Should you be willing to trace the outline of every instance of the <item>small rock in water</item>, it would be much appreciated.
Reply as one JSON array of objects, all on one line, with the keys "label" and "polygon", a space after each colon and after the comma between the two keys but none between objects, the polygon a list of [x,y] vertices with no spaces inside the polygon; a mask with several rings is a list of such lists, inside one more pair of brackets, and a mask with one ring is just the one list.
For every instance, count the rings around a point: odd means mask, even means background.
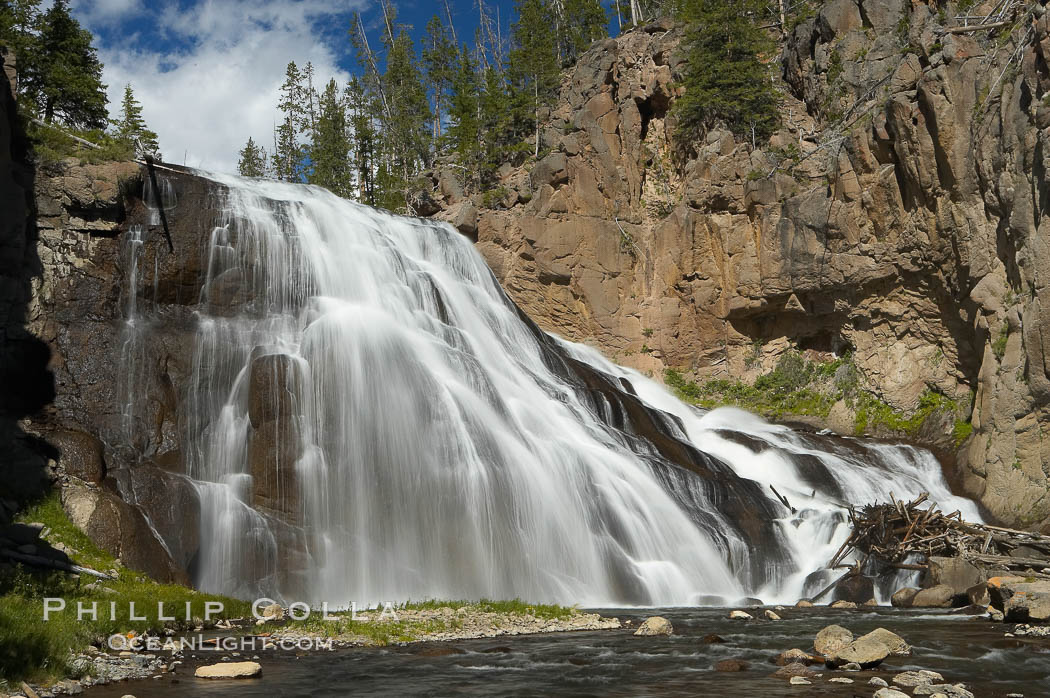
[{"label": "small rock in water", "polygon": [[873,677],[868,681],[868,685],[880,687],[886,687],[888,686],[887,682],[883,679],[879,677]]},{"label": "small rock in water", "polygon": [[655,616],[646,619],[634,634],[637,636],[648,636],[671,635],[673,631],[672,624],[665,617]]},{"label": "small rock in water", "polygon": [[704,636],[701,640],[704,644],[717,644],[726,642],[725,638],[724,638],[719,635],[711,633]]},{"label": "small rock in water", "polygon": [[853,602],[844,600],[839,600],[834,602],[830,606],[830,608],[837,609],[857,609],[857,604]]},{"label": "small rock in water", "polygon": [[879,605],[876,599],[872,598],[862,604],[866,607],[876,607]]},{"label": "small rock in water", "polygon": [[892,688],[884,687],[875,692],[873,698],[909,698],[907,694]]},{"label": "small rock in water", "polygon": [[802,663],[791,663],[777,670],[773,675],[777,677],[785,678],[789,678],[793,676],[815,676],[817,673]]},{"label": "small rock in water", "polygon": [[714,670],[721,672],[739,672],[744,671],[748,668],[748,664],[746,661],[735,659],[728,659],[717,662],[714,666]]},{"label": "small rock in water", "polygon": [[729,617],[730,619],[745,620],[752,620],[754,619],[752,615],[746,612],[738,610],[734,610],[730,612]]},{"label": "small rock in water", "polygon": [[794,605],[798,608],[810,608],[814,606],[812,602],[806,599],[801,599]]},{"label": "small rock in water", "polygon": [[811,685],[812,682],[800,676],[792,676],[789,681],[790,684],[795,685]]},{"label": "small rock in water", "polygon": [[849,678],[843,677],[837,677],[829,679],[829,682],[845,684],[850,684],[854,683],[854,680]]},{"label": "small rock in water", "polygon": [[918,696],[946,696],[949,698],[974,698],[974,694],[965,688],[963,684],[928,684],[915,687],[913,691],[913,695]]},{"label": "small rock in water", "polygon": [[925,670],[909,671],[900,673],[893,677],[892,682],[896,685],[904,687],[914,687],[922,685],[931,684],[935,682],[940,683],[944,681],[942,675],[936,672]]},{"label": "small rock in water", "polygon": [[220,679],[235,679],[252,678],[260,676],[262,671],[261,665],[255,662],[233,662],[201,666],[196,669],[195,676],[199,678]]},{"label": "small rock in water", "polygon": [[815,659],[801,649],[794,648],[786,651],[777,656],[774,661],[779,666],[786,666],[790,664],[797,663],[808,665],[812,664]]},{"label": "small rock in water", "polygon": [[772,610],[766,609],[764,612],[765,617],[769,620],[773,621],[777,621],[782,620],[780,616]]},{"label": "small rock in water", "polygon": [[863,668],[859,663],[855,662],[850,662],[841,666],[840,669],[846,671],[859,671]]}]

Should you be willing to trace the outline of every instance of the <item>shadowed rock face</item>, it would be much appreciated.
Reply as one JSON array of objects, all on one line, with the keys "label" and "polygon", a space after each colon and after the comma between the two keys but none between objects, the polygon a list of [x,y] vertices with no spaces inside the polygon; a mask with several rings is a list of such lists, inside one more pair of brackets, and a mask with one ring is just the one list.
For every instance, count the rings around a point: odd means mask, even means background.
[{"label": "shadowed rock face", "polygon": [[[975,430],[960,451],[949,436],[951,419],[924,429],[919,438],[938,449],[950,478],[1003,523],[1035,527],[1050,525],[1050,442],[1040,437],[1050,419],[1050,370],[1044,357],[1048,222],[1046,176],[1050,42],[1047,16],[1025,19],[1033,38],[998,86],[1015,44],[996,51],[991,33],[945,34],[936,6],[888,0],[834,0],[797,26],[782,44],[783,130],[756,150],[717,128],[680,164],[672,167],[667,135],[673,128],[674,81],[681,69],[680,30],[662,22],[593,45],[565,78],[542,141],[552,153],[527,169],[505,169],[501,184],[510,192],[499,209],[486,209],[449,182],[451,172],[436,170],[432,196],[445,210],[437,214],[470,235],[511,297],[544,329],[596,345],[623,364],[658,372],[668,365],[709,377],[752,377],[772,367],[788,342],[819,351],[851,349],[864,385],[897,409],[911,413],[927,388],[959,401]],[[806,157],[790,172],[776,165],[794,148]],[[842,134],[828,128],[847,116]]]}]

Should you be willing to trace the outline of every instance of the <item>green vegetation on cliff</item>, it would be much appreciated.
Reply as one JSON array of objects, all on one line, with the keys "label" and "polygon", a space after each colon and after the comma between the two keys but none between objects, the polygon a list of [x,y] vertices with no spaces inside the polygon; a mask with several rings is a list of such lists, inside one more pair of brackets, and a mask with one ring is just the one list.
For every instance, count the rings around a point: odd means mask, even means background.
[{"label": "green vegetation on cliff", "polygon": [[[140,635],[148,631],[193,627],[195,618],[205,618],[205,602],[221,602],[225,610],[211,619],[245,617],[251,612],[247,602],[220,596],[200,593],[182,586],[156,583],[142,574],[123,567],[110,555],[96,546],[66,516],[57,494],[53,493],[21,514],[18,521],[44,523],[47,541],[52,545],[63,544],[76,564],[103,572],[116,572],[116,579],[94,581],[87,575],[74,576],[63,572],[47,571],[16,565],[13,573],[0,575],[0,691],[21,681],[48,682],[74,674],[69,662],[72,653],[90,645],[102,645],[111,634],[133,632]],[[44,598],[59,598],[65,601],[65,610],[51,613],[48,621],[43,620]],[[78,602],[88,608],[97,603],[97,620],[85,615],[81,621],[77,616]],[[164,615],[176,617],[176,621],[161,621],[158,617],[158,601],[164,602]],[[190,605],[190,621],[186,620],[186,603]],[[135,617],[144,619],[131,620],[133,602]]]},{"label": "green vegetation on cliff", "polygon": [[[909,414],[897,410],[871,393],[860,389],[856,366],[849,355],[826,362],[809,361],[796,351],[789,351],[782,356],[773,370],[758,377],[752,384],[739,380],[713,379],[700,383],[688,380],[675,370],[665,369],[664,381],[682,400],[707,408],[730,405],[740,407],[772,419],[779,419],[792,415],[812,416],[826,418],[837,401],[844,400],[854,416],[853,432],[858,436],[874,432],[893,433],[915,438],[928,418],[936,413],[947,413],[957,417],[961,407],[957,402],[937,392],[926,390],[920,397],[917,409]],[[956,446],[961,446],[971,434],[973,427],[969,422],[955,417],[952,435]]]}]

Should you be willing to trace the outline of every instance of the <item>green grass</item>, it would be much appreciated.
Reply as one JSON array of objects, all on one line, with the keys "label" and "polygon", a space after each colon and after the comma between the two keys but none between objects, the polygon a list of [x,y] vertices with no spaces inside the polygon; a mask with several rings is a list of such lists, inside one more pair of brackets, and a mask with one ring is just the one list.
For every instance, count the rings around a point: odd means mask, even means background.
[{"label": "green grass", "polygon": [[482,599],[477,601],[453,600],[455,601],[429,600],[416,602],[408,601],[400,607],[406,610],[432,610],[444,608],[450,608],[457,609],[466,607],[476,611],[492,613],[530,615],[542,619],[562,619],[570,617],[577,612],[575,608],[551,604],[538,604],[525,602],[519,599],[498,601],[487,599]]},{"label": "green grass", "polygon": [[[954,401],[941,394],[926,390],[920,397],[918,409],[910,415],[898,411],[869,393],[862,393],[857,397],[856,406],[855,434],[861,435],[872,429],[880,427],[892,431],[901,432],[909,436],[915,436],[927,418],[936,411],[957,411],[957,406]],[[960,429],[958,421],[955,427],[956,432]]]},{"label": "green grass", "polygon": [[[357,640],[366,644],[381,646],[402,642],[412,642],[433,634],[462,628],[463,622],[458,616],[447,619],[436,618],[424,620],[406,619],[379,621],[381,610],[357,611],[358,618],[366,616],[372,620],[353,620],[349,613],[329,613],[332,618],[326,619],[320,614],[312,614],[304,620],[289,620],[285,629],[319,635],[323,637],[353,636]],[[517,599],[501,601],[483,599],[479,601],[451,600],[431,600],[402,603],[397,610],[403,611],[419,611],[466,608],[472,613],[495,613],[505,615],[530,615],[537,618],[548,620],[568,618],[576,613],[576,609],[552,604],[532,604]]]},{"label": "green grass", "polygon": [[[193,618],[203,618],[205,602],[222,602],[225,611],[211,619],[245,617],[250,614],[250,603],[221,596],[200,593],[183,586],[157,583],[140,573],[121,567],[113,557],[93,544],[66,516],[55,492],[19,515],[18,521],[43,523],[50,531],[45,538],[53,544],[61,543],[75,550],[70,556],[77,564],[101,571],[118,570],[118,579],[100,580],[96,589],[85,588],[95,579],[86,575],[76,579],[70,574],[54,571],[41,571],[18,565],[14,574],[0,579],[0,689],[26,681],[45,683],[74,675],[69,665],[70,653],[92,644],[101,645],[109,635],[118,633],[157,631],[167,627],[176,629],[193,626]],[[52,613],[48,621],[43,622],[43,601],[45,597],[63,598],[67,604],[64,611]],[[77,620],[77,602],[89,607],[93,601],[98,603],[98,620]],[[176,621],[161,621],[158,617],[157,601],[163,601],[165,615],[177,617]],[[130,620],[130,602],[135,603],[135,614],[146,620]],[[186,602],[190,604],[190,623],[186,622]],[[115,612],[111,621],[110,602],[115,602]]]},{"label": "green grass", "polygon": [[775,369],[761,376],[751,385],[739,380],[713,379],[700,384],[687,380],[674,369],[666,369],[664,375],[665,383],[684,401],[710,408],[726,405],[738,406],[771,418],[779,418],[790,414],[826,417],[832,406],[841,396],[838,391],[818,384],[834,376],[844,359],[821,363],[806,361],[798,352],[789,352],[780,359]]},{"label": "green grass", "polygon": [[998,361],[1003,359],[1007,345],[1009,333],[1009,329],[1006,323],[1003,323],[996,339],[992,345],[992,350]]},{"label": "green grass", "polygon": [[969,438],[973,431],[973,426],[970,422],[962,420],[956,420],[953,429],[953,435],[956,447],[961,447],[964,442]]}]

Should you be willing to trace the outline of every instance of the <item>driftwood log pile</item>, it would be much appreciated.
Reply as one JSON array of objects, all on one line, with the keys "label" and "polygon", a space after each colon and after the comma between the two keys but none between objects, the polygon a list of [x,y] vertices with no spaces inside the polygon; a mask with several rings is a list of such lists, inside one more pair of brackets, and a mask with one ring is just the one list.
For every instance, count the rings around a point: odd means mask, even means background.
[{"label": "driftwood log pile", "polygon": [[[889,503],[870,505],[848,511],[854,531],[829,563],[829,568],[848,567],[859,571],[870,561],[881,567],[925,571],[930,557],[960,557],[984,568],[995,568],[1003,572],[1050,578],[1050,536],[965,521],[959,511],[945,514],[928,502],[928,493],[924,493],[908,503],[892,496]],[[851,557],[860,563],[843,564],[844,560]]]}]

